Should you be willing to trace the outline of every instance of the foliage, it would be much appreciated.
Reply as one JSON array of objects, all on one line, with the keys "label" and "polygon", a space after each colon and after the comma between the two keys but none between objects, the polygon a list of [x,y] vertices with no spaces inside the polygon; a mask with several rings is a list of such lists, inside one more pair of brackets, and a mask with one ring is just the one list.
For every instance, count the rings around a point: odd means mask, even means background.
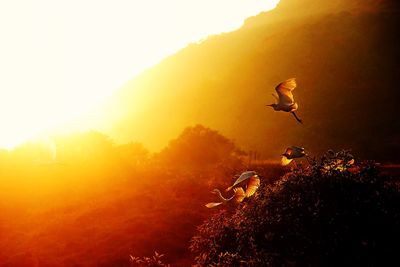
[{"label": "foliage", "polygon": [[9,151],[0,151],[0,230],[0,266],[36,266],[23,263],[27,260],[37,261],[39,266],[97,266],[102,267],[131,265],[128,256],[132,251],[142,260],[147,260],[142,256],[153,254],[154,250],[162,249],[166,255],[161,260],[176,266],[190,266],[191,257],[187,244],[195,231],[197,225],[207,217],[210,211],[203,206],[210,198],[210,184],[223,184],[224,188],[231,182],[226,178],[244,169],[236,170],[242,165],[238,156],[231,157],[229,153],[237,150],[233,143],[216,132],[204,127],[188,128],[177,141],[190,148],[194,148],[206,140],[218,151],[215,158],[197,163],[196,168],[187,169],[181,158],[197,158],[198,149],[182,149],[179,153],[180,157],[173,158],[173,154],[163,153],[164,164],[160,164],[160,159],[147,151],[140,143],[116,144],[106,135],[96,132],[84,132],[55,137],[36,144],[32,142]]},{"label": "foliage", "polygon": [[132,143],[131,141],[131,143],[120,145],[116,147],[117,152],[121,160],[122,160],[134,167],[138,166],[148,161],[150,157],[150,152],[140,143]]},{"label": "foliage", "polygon": [[172,140],[169,144],[158,156],[161,161],[171,165],[171,164],[193,169],[203,169],[209,167],[216,166],[224,168],[241,165],[241,157],[245,154],[237,148],[233,142],[215,131],[201,125],[197,125],[193,127],[187,127],[177,139]]},{"label": "foliage", "polygon": [[151,257],[137,257],[130,255],[130,259],[131,267],[170,267],[170,265],[168,264],[163,263],[162,260],[163,254],[160,254],[156,251],[155,251],[153,256]]},{"label": "foliage", "polygon": [[318,160],[311,160],[311,166],[297,168],[285,175],[275,183],[270,185],[263,183],[256,196],[240,206],[233,212],[225,210],[220,211],[199,226],[197,235],[192,238],[190,249],[197,255],[195,261],[198,266],[385,266],[398,261],[400,230],[400,192],[393,179],[380,173],[376,165],[372,163],[352,164],[353,158],[347,151],[336,152],[330,151]]},{"label": "foliage", "polygon": [[[332,150],[328,150],[320,159],[319,163],[315,158],[311,160],[312,171],[317,173],[322,172],[324,173],[335,172],[351,171],[354,163],[354,157],[349,150],[343,150],[336,153]],[[357,169],[357,167],[354,168]]]}]

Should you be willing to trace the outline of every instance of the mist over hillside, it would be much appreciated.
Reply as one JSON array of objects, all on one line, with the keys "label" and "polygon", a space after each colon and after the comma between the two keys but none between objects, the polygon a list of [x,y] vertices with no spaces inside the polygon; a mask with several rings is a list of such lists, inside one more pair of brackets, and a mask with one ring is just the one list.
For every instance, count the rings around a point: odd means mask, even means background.
[{"label": "mist over hillside", "polygon": [[[400,94],[397,86],[400,73],[400,45],[397,25],[400,25],[399,6],[395,1],[350,1],[282,0],[276,9],[248,19],[242,28],[234,32],[210,37],[202,43],[190,45],[126,84],[108,104],[105,113],[112,123],[102,127],[118,141],[125,142],[132,140],[142,142],[151,149],[158,150],[185,127],[199,123],[218,130],[224,135],[234,140],[243,150],[256,150],[266,158],[277,158],[287,145],[303,145],[312,153],[319,153],[328,149],[350,148],[361,157],[395,162],[394,154],[400,147],[400,125],[397,112]],[[274,111],[265,105],[275,102],[271,94],[278,83],[290,77],[297,77],[298,85],[294,95],[299,104],[298,115],[304,120],[304,125],[297,124],[291,115]]]}]

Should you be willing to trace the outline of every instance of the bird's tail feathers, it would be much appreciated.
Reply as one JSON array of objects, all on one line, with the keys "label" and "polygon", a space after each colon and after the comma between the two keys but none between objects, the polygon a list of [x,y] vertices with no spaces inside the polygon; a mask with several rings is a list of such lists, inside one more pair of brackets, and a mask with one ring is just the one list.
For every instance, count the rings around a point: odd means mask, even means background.
[{"label": "bird's tail feathers", "polygon": [[207,208],[213,208],[222,204],[224,202],[212,202],[205,205]]}]

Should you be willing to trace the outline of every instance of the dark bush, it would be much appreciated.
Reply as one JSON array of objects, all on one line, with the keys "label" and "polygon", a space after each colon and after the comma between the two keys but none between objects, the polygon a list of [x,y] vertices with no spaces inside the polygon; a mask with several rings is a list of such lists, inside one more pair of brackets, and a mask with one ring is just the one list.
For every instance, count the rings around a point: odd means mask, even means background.
[{"label": "dark bush", "polygon": [[166,148],[159,153],[158,158],[161,162],[171,165],[193,169],[203,169],[211,167],[228,168],[233,168],[237,166],[242,166],[242,161],[241,157],[244,156],[244,152],[237,148],[233,142],[216,131],[201,125],[197,125],[193,127],[187,127],[177,139],[172,140]]},{"label": "dark bush", "polygon": [[372,163],[353,165],[353,157],[345,151],[338,153],[330,151],[318,161],[310,160],[310,166],[296,169],[282,177],[279,181],[271,185],[262,184],[256,196],[243,203],[233,211],[221,210],[203,223],[198,229],[198,234],[192,238],[190,249],[197,255],[195,259],[198,266],[400,266],[400,192],[393,179],[380,173],[377,167]]}]

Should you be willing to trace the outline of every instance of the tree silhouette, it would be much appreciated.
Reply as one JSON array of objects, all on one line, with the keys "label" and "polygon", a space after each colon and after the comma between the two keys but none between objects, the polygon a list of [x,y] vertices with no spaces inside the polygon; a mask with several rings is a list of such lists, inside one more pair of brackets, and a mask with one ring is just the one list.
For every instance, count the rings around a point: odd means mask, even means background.
[{"label": "tree silhouette", "polygon": [[240,164],[240,157],[244,155],[244,153],[236,147],[234,143],[217,132],[201,125],[198,125],[186,128],[178,138],[171,141],[167,147],[158,155],[160,160],[165,162],[168,164],[185,166],[193,168],[205,168],[220,165],[231,165]]},{"label": "tree silhouette", "polygon": [[284,176],[273,185],[263,185],[256,196],[237,208],[233,213],[223,210],[211,217],[198,228],[198,233],[192,240],[190,249],[197,254],[196,261],[199,266],[394,266],[399,264],[398,254],[400,250],[398,243],[400,236],[400,201],[400,191],[391,178],[380,174],[375,166],[370,164],[348,167],[336,164],[347,156],[343,153],[325,157],[306,169],[298,169]]}]

